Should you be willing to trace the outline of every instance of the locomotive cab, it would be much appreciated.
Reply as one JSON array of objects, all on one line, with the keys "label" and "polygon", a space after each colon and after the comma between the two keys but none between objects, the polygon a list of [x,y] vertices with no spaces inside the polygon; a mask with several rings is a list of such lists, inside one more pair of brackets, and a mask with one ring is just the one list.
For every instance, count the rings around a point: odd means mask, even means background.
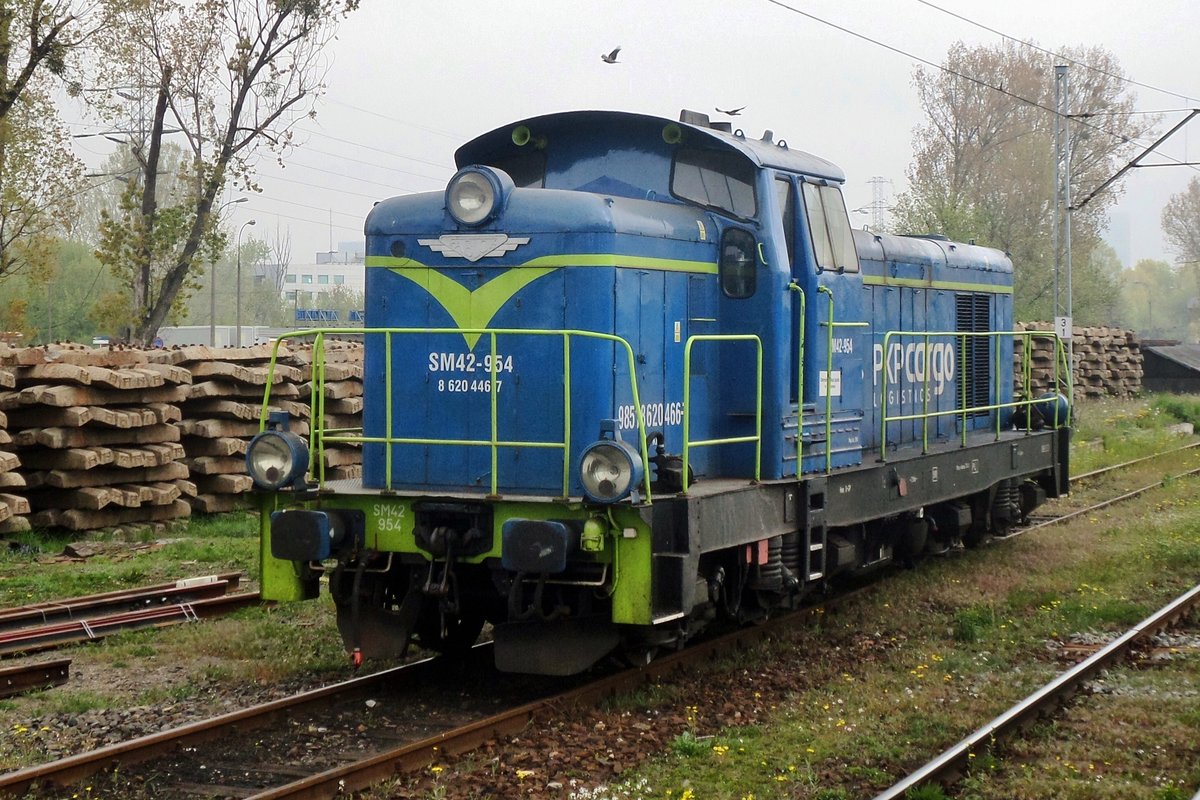
[{"label": "locomotive cab", "polygon": [[[711,128],[700,114],[678,121],[617,112],[572,112],[536,117],[485,134],[459,148],[456,173],[443,191],[384,199],[366,219],[366,316],[362,429],[350,431],[327,422],[319,369],[315,369],[308,441],[287,433],[288,415],[274,417],[247,457],[262,498],[263,597],[279,600],[310,598],[327,584],[345,643],[357,657],[395,657],[413,640],[443,652],[464,648],[490,622],[500,669],[555,675],[582,671],[612,652],[645,653],[680,644],[713,619],[746,622],[790,606],[837,575],[920,554],[1020,513],[1062,486],[1064,439],[1052,431],[1014,431],[1008,419],[1033,396],[1013,399],[1010,261],[995,251],[940,241],[852,231],[840,190],[845,175],[835,165],[777,142]],[[326,480],[322,448],[349,442],[363,449],[362,479]],[[287,338],[312,337],[318,352],[330,331],[306,331]]]}]

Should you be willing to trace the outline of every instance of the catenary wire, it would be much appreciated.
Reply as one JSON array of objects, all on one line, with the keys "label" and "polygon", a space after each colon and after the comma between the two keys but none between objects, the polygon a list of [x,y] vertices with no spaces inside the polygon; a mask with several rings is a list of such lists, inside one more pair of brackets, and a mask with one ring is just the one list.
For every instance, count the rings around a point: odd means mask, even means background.
[{"label": "catenary wire", "polygon": [[[766,2],[894,53],[924,65],[1010,97],[1017,101],[1039,109],[1058,117],[1058,111],[1039,102],[1022,96],[1005,88],[937,63],[847,27],[794,7],[779,0],[766,0]],[[1148,145],[1144,140],[1109,130],[1071,114],[1070,119],[1075,119],[1076,123],[1123,142],[1134,142],[1144,147]],[[1165,154],[1159,153],[1163,157],[1181,164],[1180,160]],[[1199,167],[1191,166],[1193,170],[1200,171]]]},{"label": "catenary wire", "polygon": [[1111,72],[1039,46],[1031,42],[1010,35],[963,15],[945,8],[927,0],[916,0],[918,3],[1009,40],[1029,47],[1045,54],[1050,55],[1086,69],[1123,82],[1182,99],[1190,102],[1194,97],[1151,85]]}]

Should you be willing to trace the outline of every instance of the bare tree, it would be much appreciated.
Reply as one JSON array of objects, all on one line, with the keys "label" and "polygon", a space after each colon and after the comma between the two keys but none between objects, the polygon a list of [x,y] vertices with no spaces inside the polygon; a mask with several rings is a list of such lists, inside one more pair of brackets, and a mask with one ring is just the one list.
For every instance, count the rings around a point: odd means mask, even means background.
[{"label": "bare tree", "polygon": [[268,241],[269,258],[273,263],[275,270],[273,277],[276,290],[281,295],[284,289],[286,274],[290,265],[291,251],[292,246],[290,233],[281,230],[277,224],[275,236]]},{"label": "bare tree", "polygon": [[[928,120],[914,132],[915,159],[909,170],[910,189],[896,200],[897,228],[911,232],[938,232],[960,240],[972,240],[1010,252],[1016,267],[1015,301],[1019,318],[1041,317],[1052,311],[1048,290],[1053,282],[1054,158],[1054,62],[1034,47],[1013,44],[971,47],[959,43],[952,47],[945,62],[947,70],[934,73],[918,67],[913,79]],[[1115,57],[1101,48],[1075,49],[1064,53],[1080,65],[1072,69],[1071,96],[1073,142],[1071,172],[1075,191],[1087,191],[1109,177],[1125,162],[1133,146],[1130,140],[1148,133],[1155,121],[1133,115],[1133,104]],[[1096,263],[1089,258],[1106,220],[1106,211],[1120,193],[1106,192],[1073,216],[1073,265],[1082,279]],[[1096,273],[1094,290],[1095,314],[1105,314],[1116,285],[1104,274]],[[1093,311],[1076,303],[1075,316],[1085,321]]]},{"label": "bare tree", "polygon": [[[132,77],[155,97],[146,123],[131,145],[141,161],[140,202],[112,224],[123,224],[131,233],[122,249],[100,248],[101,258],[117,269],[133,267],[136,285],[130,323],[134,337],[144,342],[152,338],[175,303],[191,289],[187,280],[203,245],[222,247],[226,244],[212,220],[214,201],[228,180],[251,189],[254,163],[264,149],[283,154],[292,146],[292,124],[312,114],[314,102],[322,91],[326,64],[322,52],[343,16],[358,7],[355,0],[130,0],[107,44],[110,57],[105,63],[106,83],[115,85]],[[187,228],[167,259],[155,264],[155,255],[166,251],[160,229],[156,178],[162,137],[176,132],[184,138],[191,158],[190,177],[195,186],[187,208]]]},{"label": "bare tree", "polygon": [[1171,197],[1162,213],[1161,225],[1168,242],[1180,261],[1191,264],[1200,263],[1200,178],[1192,178],[1185,190]]}]

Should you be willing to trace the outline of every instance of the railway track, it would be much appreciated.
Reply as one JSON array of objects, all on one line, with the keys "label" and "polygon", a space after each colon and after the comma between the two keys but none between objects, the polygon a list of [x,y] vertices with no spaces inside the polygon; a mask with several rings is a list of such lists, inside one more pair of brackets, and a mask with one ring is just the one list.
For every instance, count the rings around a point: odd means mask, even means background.
[{"label": "railway track", "polygon": [[0,610],[0,657],[43,651],[74,643],[96,640],[119,631],[176,624],[224,614],[262,602],[258,592],[227,593],[238,585],[242,573],[236,572],[126,590]]},{"label": "railway track", "polygon": [[[781,616],[753,628],[740,629],[655,660],[645,667],[626,669],[598,680],[562,679],[548,691],[545,677],[504,677],[506,710],[494,711],[498,687],[491,669],[490,645],[477,645],[467,666],[449,665],[438,659],[429,659],[59,760],[0,775],[0,794],[18,795],[40,786],[67,786],[119,767],[122,797],[186,795],[265,798],[316,798],[363,789],[388,777],[423,768],[437,758],[467,752],[496,737],[514,734],[534,723],[569,708],[594,705],[614,695],[630,691],[685,666],[766,637],[826,609],[828,603]],[[438,721],[428,718],[428,697],[454,692],[456,686],[485,685],[484,675],[491,675],[487,698],[465,709],[440,711]],[[835,602],[842,602],[872,588],[868,587],[841,595]],[[306,757],[312,750],[321,750],[319,757]],[[402,719],[404,707],[416,710]],[[454,703],[467,703],[461,695]]]},{"label": "railway track", "polygon": [[1096,469],[1072,476],[1072,482],[1090,480],[1115,471],[1160,458],[1194,449],[1200,448],[1200,441],[1198,441],[1165,451]]},{"label": "railway track", "polygon": [[[400,693],[389,700],[384,696],[406,686],[421,686],[425,695],[437,694],[436,681],[448,678],[448,667],[436,660],[427,660],[218,717],[0,776],[0,794],[19,794],[39,785],[67,786],[118,766],[123,797],[195,794],[261,798],[317,798],[359,790],[396,775],[428,767],[435,760],[473,750],[489,739],[515,734],[572,706],[584,707],[635,688],[685,666],[773,634],[814,613],[823,613],[828,605],[849,599],[855,592],[818,606],[776,618],[763,625],[733,632],[658,659],[646,667],[628,670],[558,692],[524,699],[512,694],[508,709],[494,714],[479,706],[422,717],[420,704]],[[1159,485],[1161,481],[1030,527],[1020,533],[1062,521],[1135,496]],[[405,705],[417,707],[418,715],[401,721],[397,709]],[[267,733],[275,728],[284,733],[279,741],[269,743]],[[328,710],[335,707],[352,710],[343,720]],[[477,660],[488,661],[486,645],[474,650]],[[1105,468],[1106,472],[1144,461],[1140,460]],[[483,683],[483,679],[459,676],[459,681]],[[313,751],[322,751],[319,758],[306,757]],[[376,719],[384,722],[373,731]]]},{"label": "railway track", "polygon": [[1079,690],[1081,686],[1115,663],[1128,657],[1134,648],[1146,642],[1152,634],[1169,626],[1200,605],[1200,585],[1174,600],[1133,627],[1122,636],[973,732],[898,783],[875,796],[875,800],[898,800],[916,788],[930,783],[951,784],[966,772],[970,759],[1010,737],[1035,720],[1052,712]]}]

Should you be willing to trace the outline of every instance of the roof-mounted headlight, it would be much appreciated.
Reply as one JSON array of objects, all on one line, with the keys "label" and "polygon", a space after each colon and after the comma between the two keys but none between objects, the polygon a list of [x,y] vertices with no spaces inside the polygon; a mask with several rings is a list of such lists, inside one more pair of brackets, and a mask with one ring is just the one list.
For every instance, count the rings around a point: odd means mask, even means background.
[{"label": "roof-mounted headlight", "polygon": [[283,420],[279,419],[280,411],[271,414],[270,424],[274,426],[261,432],[252,439],[247,448],[246,457],[247,470],[257,488],[272,491],[302,483],[309,466],[309,452],[306,442],[299,436],[286,430],[286,412],[282,412]]},{"label": "roof-mounted headlight", "polygon": [[463,168],[450,180],[446,192],[446,208],[457,223],[468,226],[479,226],[491,221],[503,207],[514,185],[510,177],[500,170],[478,165]]},{"label": "roof-mounted headlight", "polygon": [[605,419],[601,429],[601,439],[584,448],[580,461],[581,482],[585,496],[591,501],[608,504],[617,502],[629,496],[642,481],[644,470],[640,453],[632,445],[621,440],[615,432],[615,421]]}]

